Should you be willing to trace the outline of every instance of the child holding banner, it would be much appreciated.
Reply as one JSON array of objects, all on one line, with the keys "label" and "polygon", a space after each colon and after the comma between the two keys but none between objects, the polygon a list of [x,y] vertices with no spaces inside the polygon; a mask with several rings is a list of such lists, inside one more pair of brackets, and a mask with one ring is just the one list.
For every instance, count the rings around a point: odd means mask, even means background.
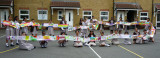
[{"label": "child holding banner", "polygon": [[[14,28],[15,36],[19,36],[20,35],[20,31],[19,33],[20,29],[21,28]],[[16,25],[20,23],[17,21],[19,19],[17,15],[16,17],[15,15],[14,22]],[[19,45],[18,40],[17,38],[16,46],[17,45]]]},{"label": "child holding banner", "polygon": [[[24,40],[18,40],[19,42],[19,49],[24,49],[31,50],[35,48],[36,48],[33,44],[29,43],[28,43]],[[26,33],[24,32],[22,32],[22,36],[27,36],[26,35]],[[23,38],[24,37],[22,37],[22,38]]]},{"label": "child holding banner", "polygon": [[[54,34],[54,30],[53,26],[49,26],[48,28],[48,34],[51,36],[55,35]],[[52,24],[53,24],[51,19],[49,22],[49,25]]]},{"label": "child holding banner", "polygon": [[144,45],[145,41],[148,41],[148,37],[147,30],[143,30],[144,33],[142,38],[142,42]]},{"label": "child holding banner", "polygon": [[59,36],[59,41],[58,42],[60,47],[65,47],[66,40],[65,35],[66,35],[65,32],[61,32],[61,34]]},{"label": "child holding banner", "polygon": [[133,33],[133,44],[140,43],[140,38],[137,37],[140,35],[139,29],[138,31],[138,28],[135,28],[135,31]]},{"label": "child holding banner", "polygon": [[[65,17],[62,17],[62,21],[60,21],[60,24],[67,24],[67,21],[63,18]],[[61,26],[62,31],[66,33],[66,28],[62,27]]]},{"label": "child holding banner", "polygon": [[[24,33],[28,34],[28,27],[26,26],[24,27],[22,27],[22,32],[26,32]],[[27,20],[26,16],[25,19],[24,17],[22,23],[26,23],[26,18]]]},{"label": "child holding banner", "polygon": [[[85,30],[85,28],[81,28],[81,32],[82,34],[81,35],[85,37],[83,38],[85,38],[88,31],[87,27]],[[83,21],[82,19],[82,26],[87,26],[87,23],[85,18]]]},{"label": "child holding banner", "polygon": [[32,25],[31,27],[31,31],[30,29],[32,36],[36,36],[37,34],[37,26],[33,26],[33,23],[35,23],[34,19],[31,19],[33,20],[29,23]]},{"label": "child holding banner", "polygon": [[76,35],[76,38],[73,45],[75,46],[73,47],[82,47],[83,45],[83,44],[80,39],[81,35],[80,37],[79,32],[78,30],[75,31]]},{"label": "child holding banner", "polygon": [[111,40],[112,44],[113,45],[119,45],[119,42],[117,38],[119,36],[118,31],[119,30],[115,29],[115,33],[111,36],[113,36],[112,42]]},{"label": "child holding banner", "polygon": [[[13,27],[9,26],[6,26],[6,47],[9,47],[8,42],[9,39],[10,41],[10,36],[14,36],[14,34]],[[9,21],[13,23],[12,18],[11,16],[8,16]],[[13,41],[12,39],[11,41],[11,45],[9,46],[14,46]]]},{"label": "child holding banner", "polygon": [[[40,41],[41,48],[47,48],[47,46],[48,42],[44,40],[42,41]],[[45,36],[46,35],[44,30],[43,32],[42,30],[42,36]]]},{"label": "child holding banner", "polygon": [[[153,32],[155,32],[154,29],[152,33],[152,30],[154,27],[149,26],[149,30],[147,31],[148,33],[148,35],[152,35]],[[150,36],[149,38],[149,42],[154,42],[154,38]]]},{"label": "child holding banner", "polygon": [[106,41],[106,37],[104,36],[104,32],[100,32],[101,34],[101,36],[97,39],[101,41],[99,41],[100,45],[98,46],[102,47],[106,46],[109,47],[111,46],[104,41]]},{"label": "child holding banner", "polygon": [[[129,38],[125,38],[124,44],[129,45],[131,45],[131,41],[130,43]],[[129,35],[129,33],[127,32],[125,32],[124,35]]]},{"label": "child holding banner", "polygon": [[149,23],[145,25],[145,30],[149,30],[149,26],[152,26],[150,20],[150,18],[147,18],[147,22],[145,23]]},{"label": "child holding banner", "polygon": [[118,25],[117,23],[118,29],[119,34],[121,34],[121,33],[123,29],[123,24],[120,24],[123,22],[122,17],[120,17],[118,22],[120,23]]},{"label": "child holding banner", "polygon": [[[96,36],[94,33],[94,31],[90,31],[89,35],[88,36],[90,39],[93,38],[97,37]],[[88,45],[92,46],[96,46],[95,40],[90,40],[88,43]]]},{"label": "child holding banner", "polygon": [[109,20],[110,25],[109,29],[110,27],[110,34],[113,34],[113,32],[115,29],[115,24],[114,26],[115,21],[113,17],[112,16],[111,20]]}]

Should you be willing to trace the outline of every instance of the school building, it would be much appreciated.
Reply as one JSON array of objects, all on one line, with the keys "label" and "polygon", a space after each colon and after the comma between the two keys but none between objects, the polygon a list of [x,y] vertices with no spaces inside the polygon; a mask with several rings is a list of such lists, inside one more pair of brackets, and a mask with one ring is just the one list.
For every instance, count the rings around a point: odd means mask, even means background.
[{"label": "school building", "polygon": [[[31,19],[35,19],[36,22],[42,23],[46,23],[50,20],[54,21],[52,22],[54,23],[58,23],[60,22],[62,17],[64,17],[67,22],[70,26],[78,26],[79,24],[80,18],[86,18],[92,19],[92,17],[93,15],[95,19],[99,20],[104,19],[102,20],[107,21],[111,19],[111,17],[113,17],[118,21],[121,16],[124,21],[133,22],[136,17],[141,21],[146,21],[146,18],[150,18],[153,25],[157,27],[157,29],[160,29],[160,0],[0,0],[0,21],[7,20],[9,15],[13,16],[19,16],[19,21],[21,22],[25,16],[26,17],[29,18],[26,20],[30,21]],[[5,26],[0,25],[0,28],[2,28]]]}]

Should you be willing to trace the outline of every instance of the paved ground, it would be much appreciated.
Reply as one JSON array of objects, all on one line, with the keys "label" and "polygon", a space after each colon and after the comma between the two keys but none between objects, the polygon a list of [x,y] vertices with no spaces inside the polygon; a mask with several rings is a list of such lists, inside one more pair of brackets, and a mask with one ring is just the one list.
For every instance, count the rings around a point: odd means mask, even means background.
[{"label": "paved ground", "polygon": [[[36,47],[37,45],[37,48],[33,50],[29,51],[23,50],[19,50],[17,46],[13,47],[8,47],[10,48],[5,47],[5,30],[0,30],[0,58],[97,58],[99,57],[95,54],[97,53],[101,58],[141,58],[159,58],[160,56],[160,39],[159,41],[160,30],[157,30],[157,33],[154,38],[155,38],[155,43],[141,44],[124,45],[122,42],[123,42],[123,40],[119,40],[121,41],[121,44],[117,46],[115,45],[110,46],[112,47],[99,47],[99,46],[88,48],[90,47],[85,46],[81,48],[77,48],[73,47],[73,43],[74,42],[70,41],[67,43],[67,47],[58,47],[58,45],[56,41],[50,41],[48,45],[48,48],[40,48],[39,42],[30,42],[33,43]],[[75,33],[73,32],[68,32],[68,35],[75,35]],[[60,32],[59,31],[55,31],[56,35],[60,34]],[[97,31],[95,31],[96,35],[99,35],[99,32]],[[108,32],[106,29],[105,34],[109,34],[109,30]],[[130,30],[130,33],[133,33],[133,30]],[[93,52],[94,50],[96,53]],[[142,30],[141,31],[142,33]],[[40,35],[40,32],[39,33]]]}]

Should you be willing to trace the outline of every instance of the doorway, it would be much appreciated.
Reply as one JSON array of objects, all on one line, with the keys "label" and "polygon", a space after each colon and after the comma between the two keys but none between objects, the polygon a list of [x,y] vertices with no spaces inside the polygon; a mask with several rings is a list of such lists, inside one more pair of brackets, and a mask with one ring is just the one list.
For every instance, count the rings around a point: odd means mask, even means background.
[{"label": "doorway", "polygon": [[[9,10],[7,9],[0,9],[0,21],[3,22],[4,20],[8,20],[9,12]],[[1,23],[0,28],[4,28],[4,27]]]},{"label": "doorway", "polygon": [[136,16],[137,12],[132,10],[129,10],[127,14],[127,22],[133,22]]},{"label": "doorway", "polygon": [[69,26],[73,26],[73,10],[66,10],[66,13],[65,18],[67,22],[67,23]]}]

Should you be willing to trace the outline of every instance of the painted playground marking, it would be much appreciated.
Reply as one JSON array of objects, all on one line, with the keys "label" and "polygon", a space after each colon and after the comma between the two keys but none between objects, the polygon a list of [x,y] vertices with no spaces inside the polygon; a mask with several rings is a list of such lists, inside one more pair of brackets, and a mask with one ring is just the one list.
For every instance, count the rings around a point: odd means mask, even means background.
[{"label": "painted playground marking", "polygon": [[[117,46],[119,47],[135,55],[139,57],[139,58],[143,58],[145,57],[141,56],[138,54],[124,47],[120,45]],[[106,41],[110,42],[112,41],[108,40]]]},{"label": "painted playground marking", "polygon": [[95,49],[92,49],[88,44],[88,47],[99,57],[97,58],[102,58],[98,53],[93,50]]},{"label": "painted playground marking", "polygon": [[0,54],[8,52],[16,49],[20,47],[19,46],[15,46],[17,47],[11,48],[11,49],[0,52]]},{"label": "painted playground marking", "polygon": [[[0,54],[8,52],[16,49],[20,47],[18,45],[17,47],[11,48],[11,49],[0,52]],[[2,38],[6,35],[4,35],[0,37],[1,38]]]}]

